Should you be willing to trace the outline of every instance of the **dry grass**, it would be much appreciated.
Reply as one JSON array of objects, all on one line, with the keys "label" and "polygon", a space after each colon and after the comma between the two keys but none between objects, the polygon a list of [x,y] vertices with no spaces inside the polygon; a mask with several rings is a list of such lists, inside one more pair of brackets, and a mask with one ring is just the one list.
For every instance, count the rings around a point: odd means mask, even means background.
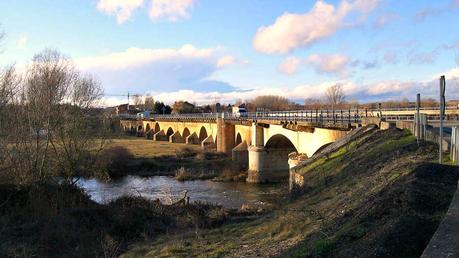
[{"label": "dry grass", "polygon": [[157,141],[149,140],[142,138],[130,137],[128,138],[115,139],[107,144],[106,148],[119,147],[123,147],[127,148],[130,153],[136,158],[146,159],[158,157],[163,156],[171,156],[181,152],[184,148],[198,151],[202,148],[198,145],[188,145],[184,144],[172,143],[161,141]]},{"label": "dry grass", "polygon": [[418,148],[413,137],[402,132],[389,131],[376,133],[364,143],[351,144],[347,151],[340,150],[313,170],[306,173],[307,181],[311,183],[304,196],[280,206],[276,210],[257,219],[228,224],[216,229],[201,231],[197,236],[195,232],[161,237],[155,241],[136,246],[123,256],[128,257],[146,256],[151,257],[221,257],[225,256],[236,257],[394,257],[418,257],[448,207],[449,201],[456,188],[457,177],[454,168],[427,163],[436,157],[436,146],[430,145]]}]

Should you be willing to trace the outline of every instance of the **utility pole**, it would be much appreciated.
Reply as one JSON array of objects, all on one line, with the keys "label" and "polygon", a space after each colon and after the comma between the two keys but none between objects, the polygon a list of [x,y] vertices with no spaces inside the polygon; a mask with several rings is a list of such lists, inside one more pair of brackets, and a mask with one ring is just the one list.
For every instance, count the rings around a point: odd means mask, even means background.
[{"label": "utility pole", "polygon": [[128,91],[127,98],[127,110],[129,113],[129,101],[130,95]]},{"label": "utility pole", "polygon": [[440,115],[439,144],[439,162],[441,165],[442,161],[442,157],[443,137],[443,119],[445,111],[445,90],[446,84],[445,77],[443,74],[440,78],[440,109],[439,111]]}]

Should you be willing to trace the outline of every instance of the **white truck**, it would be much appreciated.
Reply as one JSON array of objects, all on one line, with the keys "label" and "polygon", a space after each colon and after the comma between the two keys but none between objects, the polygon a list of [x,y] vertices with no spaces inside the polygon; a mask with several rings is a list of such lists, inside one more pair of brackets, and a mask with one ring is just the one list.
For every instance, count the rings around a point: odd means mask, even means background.
[{"label": "white truck", "polygon": [[241,117],[247,117],[248,115],[247,110],[245,108],[241,107],[232,107],[232,112],[233,116],[238,118]]}]

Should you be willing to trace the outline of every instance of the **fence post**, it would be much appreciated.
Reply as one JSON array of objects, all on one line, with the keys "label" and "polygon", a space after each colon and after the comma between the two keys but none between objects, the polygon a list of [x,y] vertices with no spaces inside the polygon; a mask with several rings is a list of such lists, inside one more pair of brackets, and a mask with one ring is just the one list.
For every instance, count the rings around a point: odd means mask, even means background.
[{"label": "fence post", "polygon": [[457,134],[456,136],[457,127],[452,127],[451,136],[450,154],[450,159],[454,162],[456,162],[456,140]]},{"label": "fence post", "polygon": [[443,142],[443,118],[444,114],[445,96],[445,88],[446,84],[445,77],[443,74],[440,78],[440,108],[439,112],[440,116],[440,123],[439,136],[440,134],[439,141],[439,163],[442,164],[443,152],[442,154]]},{"label": "fence post", "polygon": [[418,147],[420,144],[420,128],[421,130],[420,121],[420,94],[418,93],[416,97],[416,113],[415,120],[416,136]]}]

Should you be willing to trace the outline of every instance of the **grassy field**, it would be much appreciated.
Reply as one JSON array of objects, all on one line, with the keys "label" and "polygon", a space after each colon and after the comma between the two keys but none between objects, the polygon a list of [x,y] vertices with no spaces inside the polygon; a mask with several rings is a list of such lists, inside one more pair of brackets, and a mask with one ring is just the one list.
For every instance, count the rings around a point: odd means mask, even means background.
[{"label": "grassy field", "polygon": [[125,137],[111,140],[107,145],[106,148],[120,147],[124,147],[136,158],[146,159],[159,157],[162,156],[172,156],[182,151],[186,148],[197,152],[202,150],[199,145],[188,145],[184,144],[172,143],[161,141],[157,141],[149,140],[144,138],[136,137]]},{"label": "grassy field", "polygon": [[128,175],[151,176],[175,176],[178,180],[213,179],[217,178],[224,181],[234,181],[245,180],[245,174],[238,170],[233,168],[230,157],[222,153],[217,153],[214,151],[204,150],[198,145],[190,145],[149,140],[138,137],[122,137],[110,141],[105,148],[102,155],[107,162],[108,174],[111,178],[122,177]]},{"label": "grassy field", "polygon": [[227,224],[219,228],[210,230],[196,229],[188,233],[163,236],[152,242],[137,245],[123,256],[127,257],[147,256],[152,257],[333,257],[419,257],[445,213],[456,188],[458,176],[457,168],[430,163],[437,158],[437,146],[429,143],[419,148],[413,136],[404,131],[373,131],[364,138],[351,143],[343,149],[339,150],[327,159],[304,169],[307,185],[305,194],[277,208],[272,212],[255,219]]}]

